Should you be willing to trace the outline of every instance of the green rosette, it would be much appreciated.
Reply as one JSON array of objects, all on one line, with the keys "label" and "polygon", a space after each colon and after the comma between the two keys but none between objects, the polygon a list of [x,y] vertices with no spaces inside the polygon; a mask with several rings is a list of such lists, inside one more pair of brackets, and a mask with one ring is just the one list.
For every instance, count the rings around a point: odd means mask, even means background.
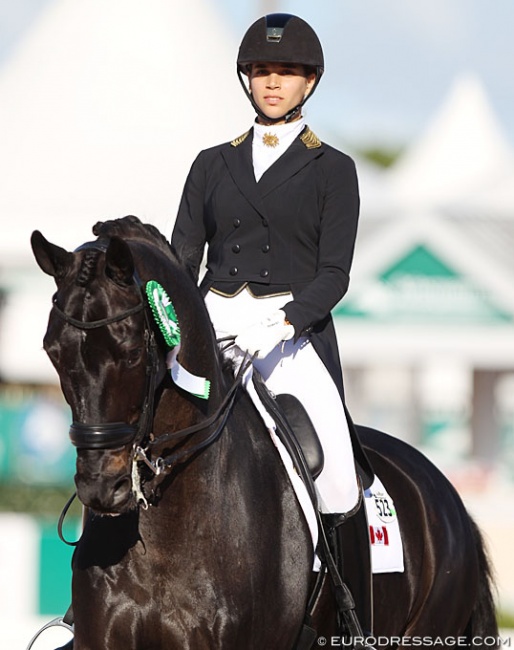
[{"label": "green rosette", "polygon": [[180,340],[180,329],[177,316],[171,300],[162,286],[157,281],[151,280],[146,283],[145,289],[148,301],[152,311],[155,320],[164,338],[166,344],[169,348],[173,348],[179,344]]}]

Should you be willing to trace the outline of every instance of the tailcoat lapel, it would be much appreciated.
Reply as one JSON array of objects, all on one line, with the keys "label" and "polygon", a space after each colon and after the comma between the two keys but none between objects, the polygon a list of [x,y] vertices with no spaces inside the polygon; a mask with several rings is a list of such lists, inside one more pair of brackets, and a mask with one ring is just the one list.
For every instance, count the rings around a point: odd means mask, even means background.
[{"label": "tailcoat lapel", "polygon": [[297,173],[314,159],[319,156],[322,151],[321,147],[312,148],[308,148],[299,135],[279,159],[265,172],[258,183],[259,194],[264,197]]},{"label": "tailcoat lapel", "polygon": [[253,127],[243,141],[236,145],[234,141],[229,148],[223,150],[222,155],[230,173],[235,183],[239,189],[246,198],[259,213],[262,217],[266,217],[266,209],[263,203],[261,194],[256,183],[252,160],[252,149]]},{"label": "tailcoat lapel", "polygon": [[253,170],[252,153],[253,127],[243,140],[239,139],[233,142],[231,147],[223,150],[222,154],[232,177],[241,192],[253,206],[263,217],[267,216],[263,198],[294,175],[310,162],[323,153],[323,145],[307,127],[276,162],[265,172],[257,184]]}]

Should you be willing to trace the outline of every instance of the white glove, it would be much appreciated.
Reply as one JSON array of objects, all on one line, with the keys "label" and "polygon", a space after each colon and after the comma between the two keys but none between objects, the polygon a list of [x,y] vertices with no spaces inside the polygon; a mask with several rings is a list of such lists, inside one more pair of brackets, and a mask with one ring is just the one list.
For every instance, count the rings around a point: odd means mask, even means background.
[{"label": "white glove", "polygon": [[294,328],[290,323],[286,322],[284,310],[279,310],[260,322],[253,325],[245,330],[235,338],[235,343],[242,351],[247,351],[252,355],[256,354],[258,359],[262,359],[268,355],[281,341],[286,341],[292,338],[295,333]]}]

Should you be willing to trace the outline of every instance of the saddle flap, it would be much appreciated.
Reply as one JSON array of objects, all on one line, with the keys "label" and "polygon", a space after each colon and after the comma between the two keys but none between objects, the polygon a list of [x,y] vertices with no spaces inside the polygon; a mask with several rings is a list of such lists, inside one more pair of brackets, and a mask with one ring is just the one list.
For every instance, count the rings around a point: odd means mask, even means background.
[{"label": "saddle flap", "polygon": [[293,432],[303,452],[304,456],[313,478],[316,479],[320,474],[324,466],[324,456],[322,447],[314,427],[310,418],[301,402],[295,396],[288,394],[278,394],[276,397],[276,402],[283,413]]}]

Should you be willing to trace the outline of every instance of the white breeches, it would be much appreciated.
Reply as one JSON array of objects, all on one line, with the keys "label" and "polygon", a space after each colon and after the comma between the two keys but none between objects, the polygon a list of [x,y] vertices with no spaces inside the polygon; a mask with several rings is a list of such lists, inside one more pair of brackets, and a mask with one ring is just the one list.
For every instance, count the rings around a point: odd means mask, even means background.
[{"label": "white breeches", "polygon": [[[254,365],[261,375],[269,389],[275,394],[288,393],[298,398],[305,408],[319,436],[325,457],[324,468],[316,482],[323,512],[348,512],[358,501],[358,491],[353,454],[346,416],[337,388],[328,371],[314,349],[308,337],[301,337],[296,343],[292,340],[281,343],[262,360],[256,359]],[[206,297],[206,302],[217,336],[235,335],[279,309],[291,299],[291,295],[256,298],[245,289],[233,297],[225,297],[210,291]]]}]

